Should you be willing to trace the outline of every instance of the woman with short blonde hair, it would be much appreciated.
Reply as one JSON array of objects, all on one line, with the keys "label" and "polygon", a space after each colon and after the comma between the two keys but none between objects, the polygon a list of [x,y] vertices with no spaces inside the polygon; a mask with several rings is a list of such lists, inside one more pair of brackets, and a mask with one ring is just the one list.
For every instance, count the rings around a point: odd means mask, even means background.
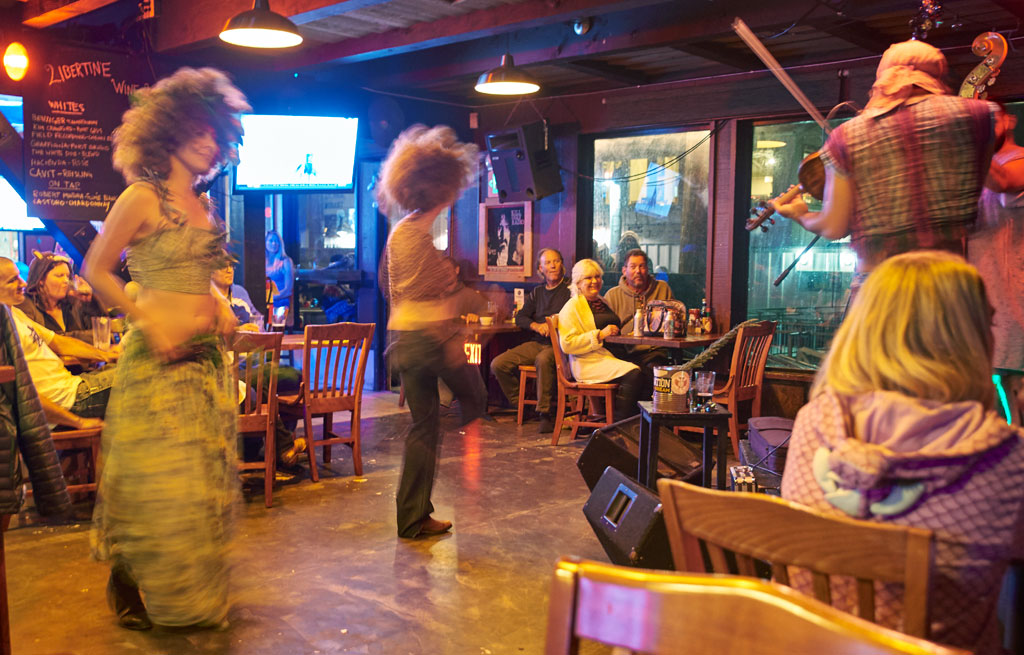
[{"label": "woman with short blonde hair", "polygon": [[[884,260],[867,279],[838,332],[814,386],[810,402],[800,410],[794,426],[782,486],[782,496],[823,513],[928,529],[935,533],[932,584],[929,600],[932,639],[975,652],[999,652],[994,600],[1009,560],[1024,555],[1019,527],[1024,519],[1024,430],[1008,425],[993,409],[991,309],[980,274],[960,256],[940,251],[913,251]],[[877,619],[886,626],[900,629],[901,590],[885,584],[878,597]],[[833,596],[838,607],[853,610],[856,595],[851,586],[834,583]]]}]

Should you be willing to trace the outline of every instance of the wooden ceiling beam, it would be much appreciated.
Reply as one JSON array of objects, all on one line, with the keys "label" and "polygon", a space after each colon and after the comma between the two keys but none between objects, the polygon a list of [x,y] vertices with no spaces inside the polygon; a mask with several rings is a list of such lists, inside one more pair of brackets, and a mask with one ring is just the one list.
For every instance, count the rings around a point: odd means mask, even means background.
[{"label": "wooden ceiling beam", "polygon": [[629,86],[645,85],[651,81],[648,76],[625,67],[608,64],[603,62],[584,60],[558,62],[559,66],[588,75],[597,77]]},{"label": "wooden ceiling beam", "polygon": [[841,20],[837,19],[807,19],[806,24],[819,31],[844,41],[874,54],[882,54],[890,44],[887,39],[879,38],[877,31],[873,30],[861,21],[850,19]]},{"label": "wooden ceiling beam", "polygon": [[743,71],[759,70],[765,67],[757,57],[747,51],[739,52],[720,43],[708,42],[692,42],[694,43],[678,44],[673,46],[674,49],[685,54],[695,56],[718,63]]},{"label": "wooden ceiling beam", "polygon": [[991,3],[1006,11],[1018,19],[1024,22],[1024,0],[990,0]]},{"label": "wooden ceiling beam", "polygon": [[118,0],[26,0],[23,5],[22,12],[22,24],[35,28],[46,28],[112,4]]}]

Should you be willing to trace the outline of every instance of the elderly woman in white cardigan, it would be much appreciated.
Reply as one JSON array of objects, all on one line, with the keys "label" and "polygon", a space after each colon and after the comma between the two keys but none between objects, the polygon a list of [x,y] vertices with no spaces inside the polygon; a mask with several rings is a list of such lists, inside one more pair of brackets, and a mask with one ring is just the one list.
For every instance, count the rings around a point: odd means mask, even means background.
[{"label": "elderly woman in white cardigan", "polygon": [[559,313],[559,338],[562,349],[569,357],[570,369],[575,379],[582,383],[598,383],[615,382],[619,383],[614,410],[614,420],[620,420],[638,413],[637,401],[641,393],[642,377],[637,365],[617,358],[603,346],[603,342],[607,337],[619,334],[620,320],[604,301],[600,294],[603,278],[603,268],[593,259],[582,259],[572,268],[571,297]]}]

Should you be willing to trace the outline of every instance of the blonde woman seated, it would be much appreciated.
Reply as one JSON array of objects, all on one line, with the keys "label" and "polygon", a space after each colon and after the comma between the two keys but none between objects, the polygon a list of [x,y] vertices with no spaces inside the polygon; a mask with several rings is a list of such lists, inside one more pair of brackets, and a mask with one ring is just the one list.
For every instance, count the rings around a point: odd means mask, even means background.
[{"label": "blonde woman seated", "polygon": [[602,344],[608,336],[618,335],[620,330],[620,320],[603,299],[600,294],[603,278],[603,270],[597,262],[591,259],[582,259],[572,268],[571,297],[559,313],[559,337],[561,348],[569,357],[570,369],[575,380],[582,383],[600,383],[615,382],[619,384],[616,395],[613,420],[620,420],[639,413],[637,402],[641,391],[642,377],[639,368],[634,364],[614,357]]},{"label": "blonde woman seated", "polygon": [[[812,389],[811,400],[797,415],[782,485],[782,495],[823,513],[930,529],[935,535],[930,602],[931,638],[978,653],[1000,653],[995,613],[1000,582],[1010,559],[1021,556],[1024,520],[1024,430],[1008,425],[993,409],[991,307],[978,271],[957,255],[935,251],[916,251],[889,258],[868,277],[839,330]],[[900,629],[901,593],[897,585],[885,585],[878,598],[879,622]],[[853,588],[834,585],[833,596],[840,608],[853,609]]]}]

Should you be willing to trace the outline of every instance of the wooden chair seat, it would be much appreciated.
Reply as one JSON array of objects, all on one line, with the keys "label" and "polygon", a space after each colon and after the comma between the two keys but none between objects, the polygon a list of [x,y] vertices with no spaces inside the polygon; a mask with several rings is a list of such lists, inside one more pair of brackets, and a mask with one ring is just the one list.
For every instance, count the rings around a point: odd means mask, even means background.
[{"label": "wooden chair seat", "polygon": [[[557,445],[563,424],[567,421],[571,426],[570,438],[575,439],[580,427],[604,427],[614,422],[614,395],[618,387],[618,383],[582,383],[572,380],[568,360],[561,347],[558,330],[558,315],[546,318],[556,366],[557,388],[557,405],[555,423],[552,438],[552,445]],[[602,399],[604,406],[604,420],[590,418],[586,412],[586,404],[596,398]],[[571,410],[566,412],[567,404]]]},{"label": "wooden chair seat", "polygon": [[517,425],[523,424],[525,406],[529,405],[536,406],[538,400],[528,398],[526,390],[527,382],[532,379],[536,380],[537,376],[536,366],[528,365],[521,365],[518,367],[520,376],[519,383],[519,390],[517,410]]},{"label": "wooden chair seat", "polygon": [[831,575],[856,579],[857,615],[868,620],[875,620],[875,582],[899,583],[903,585],[903,632],[919,637],[928,637],[928,593],[931,558],[932,532],[923,529],[826,516],[795,503],[763,494],[717,491],[663,478],[657,482],[676,570],[695,572],[707,571],[702,549],[706,551],[713,572],[756,576],[756,559],[770,564],[774,581],[789,585],[791,568],[808,571],[812,580],[814,597],[827,604],[832,604]]},{"label": "wooden chair seat", "polygon": [[[365,368],[375,329],[375,324],[339,323],[327,325],[309,325],[305,326],[303,356],[303,378],[299,394],[287,394],[279,398],[281,412],[301,416],[308,446],[307,451],[312,481],[319,482],[319,475],[316,460],[316,447],[323,447],[323,462],[331,462],[331,446],[341,444],[351,446],[355,476],[362,475],[360,428],[360,414]],[[333,414],[339,411],[350,411],[350,434],[346,437],[333,432]],[[311,421],[316,417],[323,418],[323,430],[321,439],[315,438]]]},{"label": "wooden chair seat", "polygon": [[240,404],[238,423],[239,436],[244,439],[248,435],[262,435],[264,442],[264,457],[262,462],[239,462],[239,471],[263,471],[265,506],[272,507],[272,492],[276,470],[276,451],[275,440],[278,411],[277,383],[283,333],[279,332],[260,333],[239,331],[235,334],[231,349],[235,364],[232,368],[237,382],[243,383],[246,393]]},{"label": "wooden chair seat", "polygon": [[651,571],[563,557],[557,564],[550,590],[545,655],[572,655],[580,652],[582,639],[650,655],[716,655],[732,653],[767,655],[820,654],[839,655],[892,654],[909,655],[967,655],[964,651],[901,634],[840,611],[785,586],[749,577]]}]

